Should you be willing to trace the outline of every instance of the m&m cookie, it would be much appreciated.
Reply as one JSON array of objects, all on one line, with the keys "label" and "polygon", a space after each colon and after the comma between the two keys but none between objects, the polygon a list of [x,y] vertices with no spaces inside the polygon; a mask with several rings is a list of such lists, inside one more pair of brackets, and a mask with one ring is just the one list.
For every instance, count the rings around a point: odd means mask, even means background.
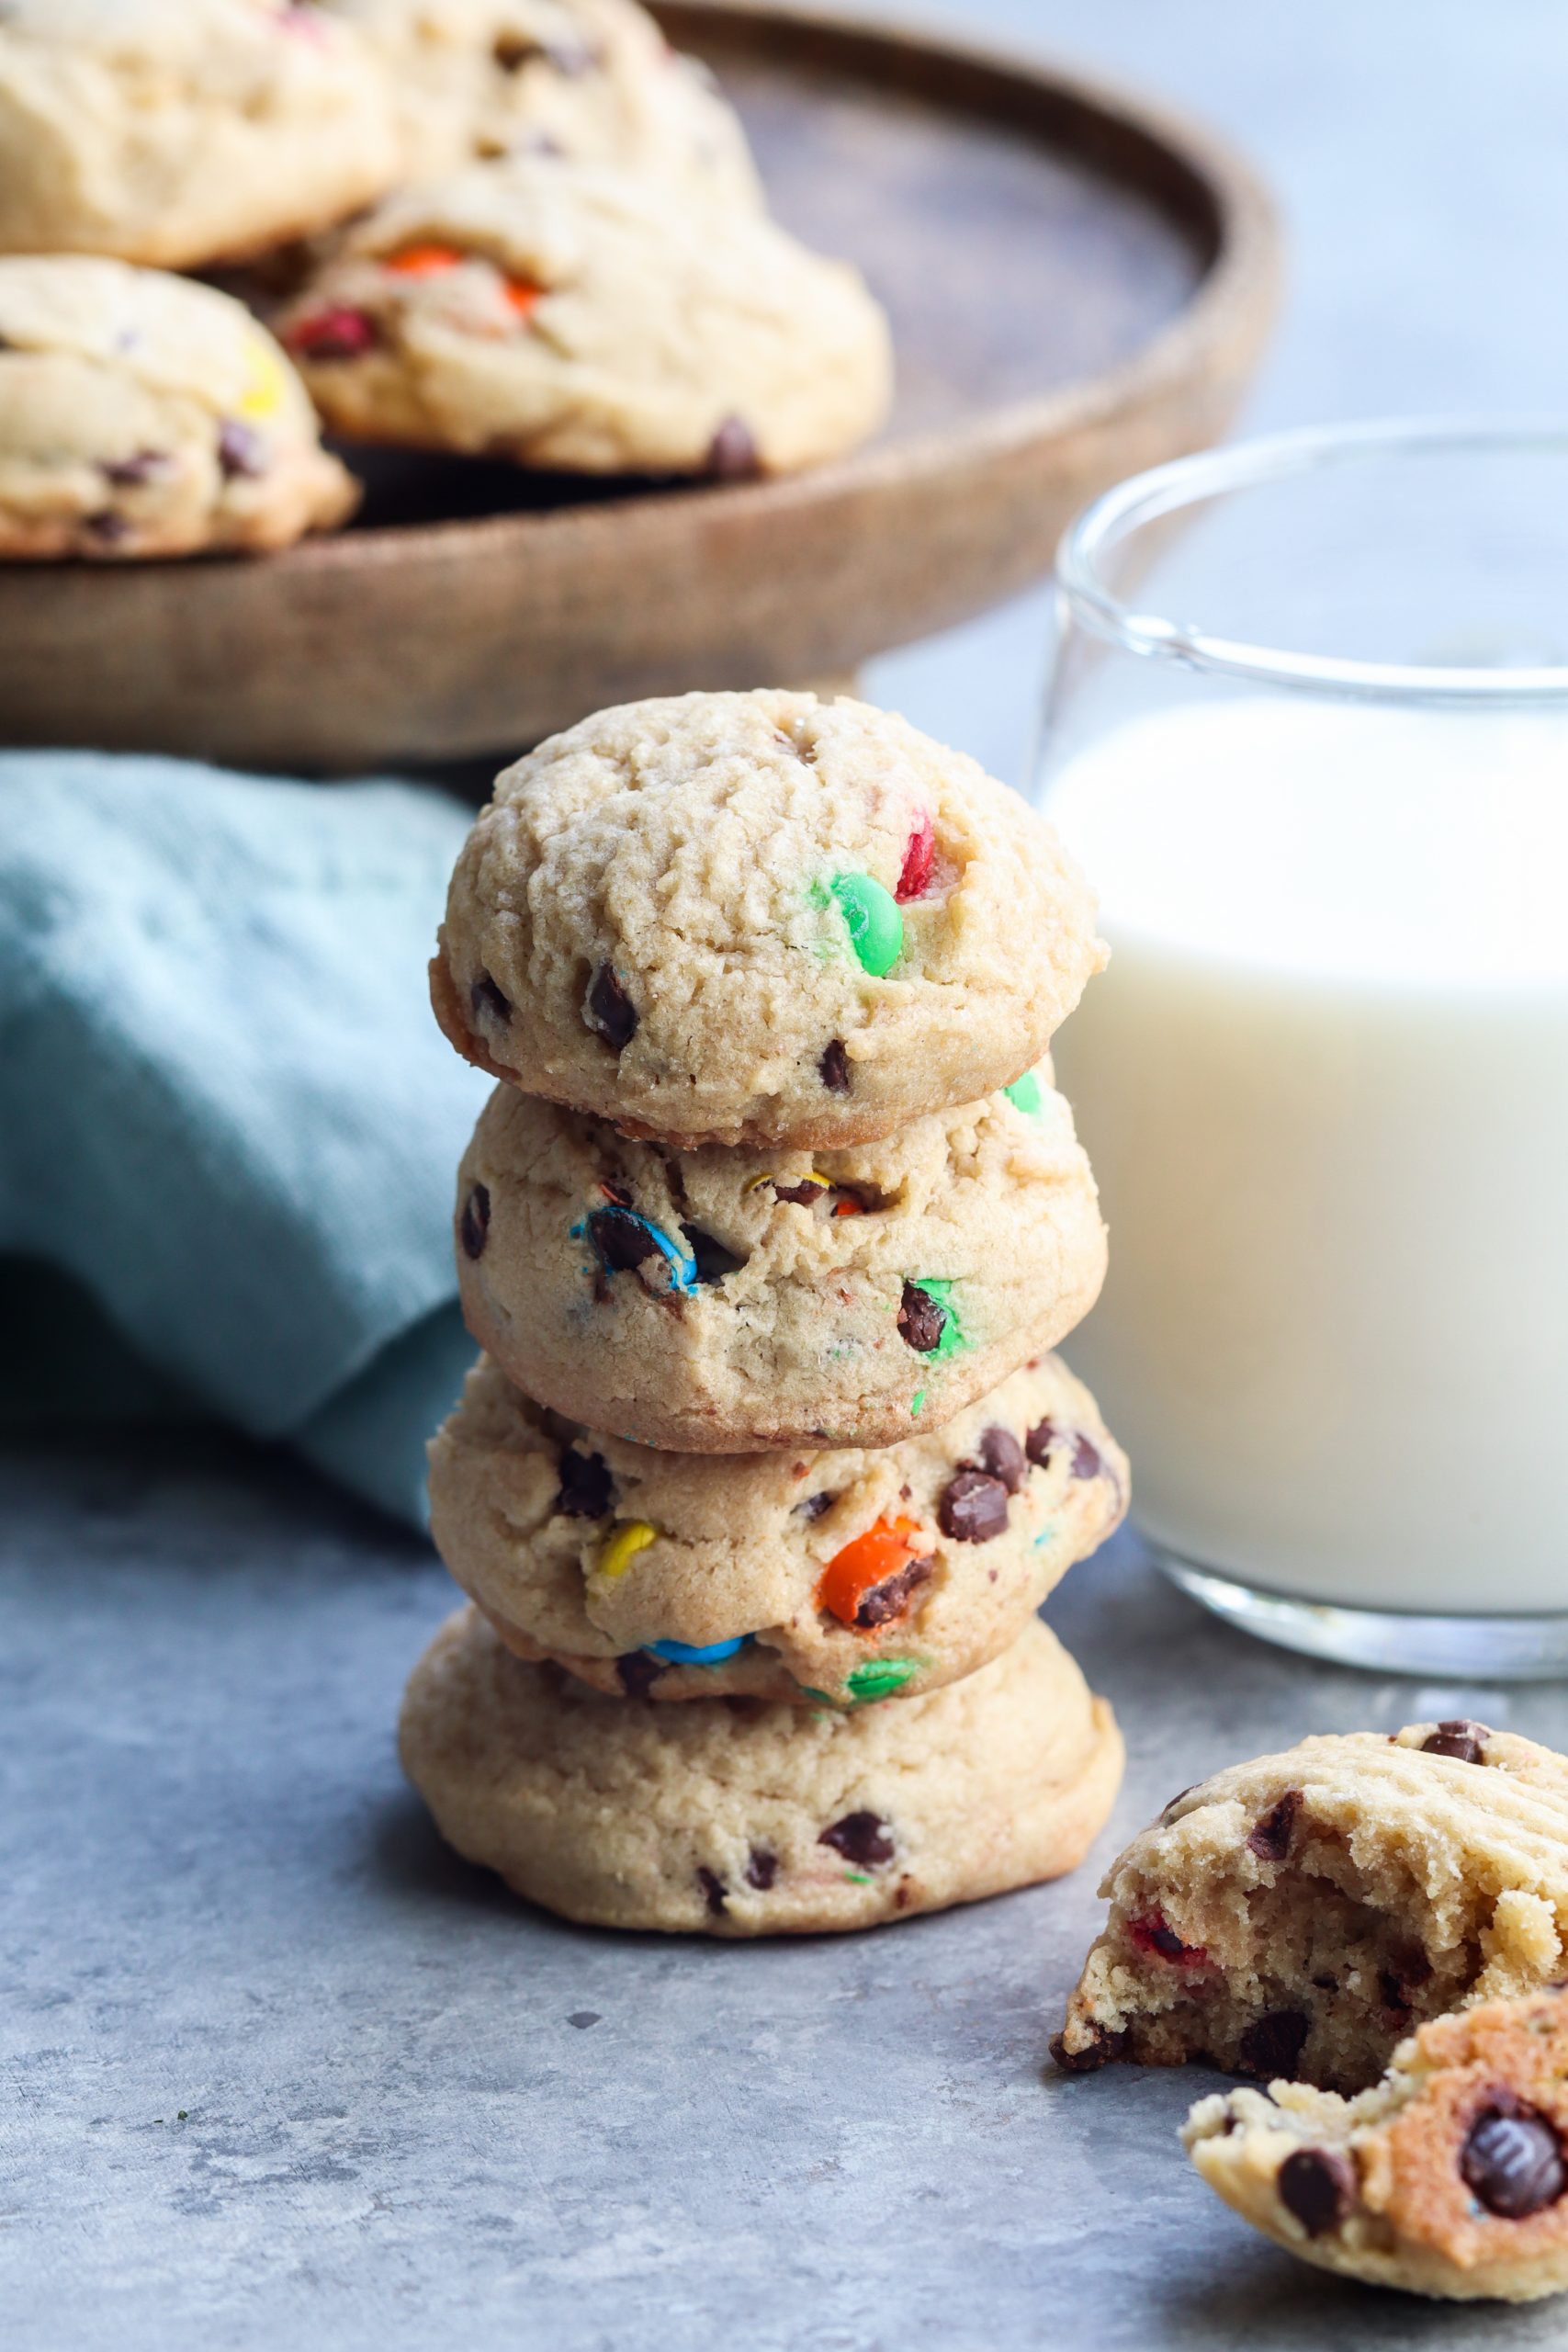
[{"label": "m&m cookie", "polygon": [[606,1121],[499,1086],[481,1116],[458,1176],[455,1249],[465,1310],[474,1335],[521,1387],[565,1414],[652,1445],[740,1454],[777,1446],[889,1443],[940,1424],[1063,1338],[1092,1306],[1104,1273],[1106,1243],[1092,1179],[1064,1100],[1032,1072],[1014,1090],[913,1122],[885,1142],[830,1149],[710,1146],[682,1150],[625,1138]]},{"label": "m&m cookie", "polygon": [[1042,1358],[935,1431],[888,1447],[747,1456],[677,1454],[600,1434],[532,1404],[482,1358],[458,1407],[431,1446],[431,1528],[448,1569],[520,1657],[552,1659],[608,1695],[672,1702],[737,1694],[851,1711],[928,1690],[972,1672],[1013,1642],[1058,1578],[1113,1531],[1127,1504],[1127,1464],[1088,1392],[1055,1357]]},{"label": "m&m cookie", "polygon": [[343,521],[357,503],[358,485],[321,443],[318,423],[296,373],[271,336],[235,301],[206,285],[112,260],[68,255],[0,259],[0,559],[75,558],[112,560],[213,549],[268,550]]},{"label": "m&m cookie", "polygon": [[445,1837],[463,1856],[497,1872],[521,1895],[583,1924],[740,1937],[843,1930],[913,1916],[1055,1876],[1077,1866],[1109,1813],[1121,1777],[1122,1747],[1111,1713],[1043,1623],[1030,1623],[1009,1650],[964,1681],[905,1703],[847,1713],[719,1699],[657,1710],[604,1699],[551,1666],[525,1664],[471,1608],[452,1618],[413,1670],[400,1726],[402,1761]]},{"label": "m&m cookie", "polygon": [[772,689],[647,701],[604,711],[542,745],[502,775],[457,863],[431,979],[436,1013],[459,1052],[520,1089],[605,1118],[623,1131],[686,1145],[758,1143],[817,1152],[877,1140],[927,1114],[978,1100],[1030,1073],[1103,959],[1089,888],[1043,820],[967,757],[942,747],[898,718],[855,701]]},{"label": "m&m cookie", "polygon": [[637,172],[525,151],[391,198],[349,232],[277,322],[323,413],[336,430],[356,438],[506,458],[527,466],[585,473],[721,476],[788,472],[843,453],[877,429],[887,409],[892,368],[886,320],[854,269],[812,254],[750,204],[717,206]]}]

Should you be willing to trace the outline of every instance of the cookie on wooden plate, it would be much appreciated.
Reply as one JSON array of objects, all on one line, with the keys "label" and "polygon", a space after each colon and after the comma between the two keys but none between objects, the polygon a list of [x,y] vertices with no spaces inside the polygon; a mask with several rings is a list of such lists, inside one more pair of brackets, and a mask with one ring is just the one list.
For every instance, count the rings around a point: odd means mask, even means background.
[{"label": "cookie on wooden plate", "polygon": [[291,366],[272,338],[239,303],[204,285],[106,259],[70,256],[0,259],[0,558],[121,559],[223,549],[271,549],[344,521],[357,501],[357,484],[321,446],[315,413]]},{"label": "cookie on wooden plate", "polygon": [[597,474],[710,475],[788,472],[852,449],[882,424],[890,398],[890,348],[885,318],[851,266],[817,256],[753,209],[712,203],[647,175],[525,153],[390,198],[355,226],[279,317],[279,330],[333,427],[355,438],[507,458],[527,466]]},{"label": "cookie on wooden plate", "polygon": [[400,149],[387,77],[353,30],[317,6],[282,0],[8,0],[0,14],[0,252],[88,252],[170,267],[195,267],[253,254],[273,243],[321,231],[384,194],[397,180]]},{"label": "cookie on wooden plate", "polygon": [[532,149],[629,168],[678,184],[712,201],[757,209],[762,200],[743,130],[704,65],[673,51],[637,0],[322,0],[335,14],[350,20],[384,62],[393,89],[402,135],[404,178],[422,181],[446,175],[469,162]]}]

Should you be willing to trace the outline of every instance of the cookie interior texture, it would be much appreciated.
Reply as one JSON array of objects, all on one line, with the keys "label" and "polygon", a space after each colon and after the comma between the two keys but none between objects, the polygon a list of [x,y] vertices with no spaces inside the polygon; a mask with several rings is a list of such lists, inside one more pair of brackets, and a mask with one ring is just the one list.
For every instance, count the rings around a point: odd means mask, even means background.
[{"label": "cookie interior texture", "polygon": [[611,1125],[500,1086],[480,1117],[458,1177],[456,1251],[464,1310],[473,1335],[524,1389],[561,1412],[656,1447],[736,1453],[845,1442],[886,1445],[942,1423],[1072,1330],[1092,1306],[1104,1273],[1106,1240],[1089,1166],[1048,1075],[1031,1074],[1022,1103],[1002,1094],[914,1123],[881,1145],[814,1154],[712,1148],[690,1152],[624,1139]]},{"label": "cookie interior texture", "polygon": [[604,1691],[681,1702],[732,1693],[843,1707],[931,1689],[972,1670],[1010,1645],[1066,1569],[1110,1534],[1126,1504],[1127,1465],[1088,1392],[1056,1358],[1026,1368],[945,1427],[892,1447],[744,1457],[681,1455],[604,1436],[535,1406],[485,1360],[469,1374],[461,1404],[431,1445],[431,1529],[448,1568],[523,1657],[553,1657]]},{"label": "cookie interior texture", "polygon": [[1108,1925],[1089,1954],[1053,2052],[1065,2068],[1085,2071],[1115,2059],[1169,2064],[1201,2057],[1234,2072],[1355,2093],[1374,2080],[1401,2038],[1422,2021],[1468,2003],[1537,1988],[1562,1971],[1568,1931],[1568,1761],[1529,1741],[1472,1723],[1413,1725],[1392,1736],[1370,1734],[1307,1739],[1293,1750],[1229,1770],[1181,1795],[1114,1862],[1100,1889],[1111,1905]]},{"label": "cookie interior texture", "polygon": [[1289,2251],[1319,2267],[1371,2283],[1446,2298],[1526,2301],[1568,2287],[1568,2010],[1562,1987],[1478,2007],[1427,2023],[1400,2046],[1382,2081],[1353,2098],[1280,2081],[1269,2095],[1246,2089],[1207,2098],[1194,2107],[1181,2136],[1201,2176],[1235,2211]]},{"label": "cookie interior texture", "polygon": [[718,1699],[664,1708],[598,1696],[552,1667],[529,1665],[513,1656],[471,1608],[448,1622],[413,1672],[400,1720],[401,1759],[447,1840],[469,1860],[496,1871],[519,1894],[582,1924],[740,1937],[853,1929],[1019,1887],[1074,1868],[1108,1815],[1121,1777],[1122,1747],[1108,1706],[1089,1694],[1074,1662],[1037,1621],[1005,1655],[966,1679],[928,1696],[844,1713]]}]

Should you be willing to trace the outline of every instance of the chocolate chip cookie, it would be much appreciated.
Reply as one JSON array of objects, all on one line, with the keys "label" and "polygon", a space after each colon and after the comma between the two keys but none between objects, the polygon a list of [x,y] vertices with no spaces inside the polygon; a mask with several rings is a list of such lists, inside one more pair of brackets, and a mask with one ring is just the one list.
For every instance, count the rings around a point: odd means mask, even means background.
[{"label": "chocolate chip cookie", "polygon": [[1086,1389],[1053,1357],[1022,1370],[935,1433],[886,1448],[747,1457],[669,1453],[600,1435],[531,1404],[484,1359],[469,1377],[462,1402],[431,1446],[431,1509],[434,1537],[451,1572],[522,1657],[550,1657],[605,1692],[681,1701],[726,1693],[846,1706],[925,1690],[969,1673],[1013,1642],[1066,1568],[1092,1552],[1117,1525],[1126,1503],[1127,1465]]},{"label": "chocolate chip cookie", "polygon": [[1243,2218],[1308,2263],[1371,2283],[1440,2298],[1528,2301],[1568,2288],[1568,2018],[1562,1986],[1430,2020],[1401,2044],[1382,2081],[1350,2101],[1296,2083],[1277,2083],[1269,2096],[1246,2089],[1205,2099],[1193,2109],[1181,2136],[1201,2175]]},{"label": "chocolate chip cookie", "polygon": [[718,1698],[662,1708],[602,1697],[551,1666],[525,1664],[471,1608],[449,1621],[412,1673],[400,1736],[403,1765],[450,1843],[529,1899],[583,1924],[739,1937],[851,1929],[948,1906],[1058,1875],[1077,1864],[1110,1810],[1121,1775],[1122,1747],[1111,1715],[1043,1625],[1034,1622],[1008,1652],[964,1680],[903,1704],[844,1713]]},{"label": "chocolate chip cookie", "polygon": [[878,428],[889,404],[892,359],[886,321],[853,268],[813,254],[754,209],[716,206],[649,176],[559,157],[522,153],[389,199],[355,227],[278,319],[278,328],[331,426],[353,438],[502,458],[526,466],[598,474],[716,475],[789,472],[848,450]]},{"label": "chocolate chip cookie", "polygon": [[774,689],[651,700],[604,711],[546,743],[502,774],[457,863],[431,981],[437,1018],[460,1053],[526,1091],[607,1118],[624,1132],[677,1141],[836,1149],[888,1136],[907,1122],[1006,1088],[1032,1070],[1103,958],[1090,889],[1045,822],[971,760],[863,702]]},{"label": "chocolate chip cookie", "polygon": [[69,256],[0,259],[0,557],[118,559],[220,549],[272,549],[345,519],[359,495],[351,475],[321,447],[315,416],[299,381],[276,344],[238,303],[205,286],[110,260]]},{"label": "chocolate chip cookie", "polygon": [[1093,1304],[1104,1274],[1105,1238],[1091,1176],[1066,1102],[1032,1072],[1013,1091],[915,1122],[881,1144],[816,1153],[712,1147],[685,1152],[622,1137],[608,1123],[500,1086],[482,1114],[458,1175],[456,1255],[469,1329],[512,1378],[545,1404],[649,1445],[734,1453],[825,1443],[886,1444],[942,1421],[1074,1329]]},{"label": "chocolate chip cookie", "polygon": [[757,209],[761,194],[740,123],[701,63],[673,52],[648,13],[631,0],[323,0],[355,27],[384,63],[393,90],[402,135],[403,179],[412,182],[444,177],[471,161],[533,150],[628,168],[679,185],[708,201]]},{"label": "chocolate chip cookie", "polygon": [[400,155],[392,97],[384,74],[353,29],[316,6],[280,0],[8,0],[0,13],[0,251],[28,254],[92,253],[171,267],[197,267],[323,229],[385,193],[396,181]]},{"label": "chocolate chip cookie", "polygon": [[1200,2056],[1232,2071],[1355,2093],[1373,2081],[1401,2038],[1425,2020],[1461,2007],[1533,1990],[1568,1970],[1568,1760],[1519,1736],[1453,1720],[1395,1733],[1311,1737],[1291,1751],[1229,1769],[1178,1797],[1111,1867],[1100,1891],[1112,1906],[1106,1928],[1091,1951],[1053,2052],[1067,2069],[1089,2069],[1113,2058],[1169,2064]]}]

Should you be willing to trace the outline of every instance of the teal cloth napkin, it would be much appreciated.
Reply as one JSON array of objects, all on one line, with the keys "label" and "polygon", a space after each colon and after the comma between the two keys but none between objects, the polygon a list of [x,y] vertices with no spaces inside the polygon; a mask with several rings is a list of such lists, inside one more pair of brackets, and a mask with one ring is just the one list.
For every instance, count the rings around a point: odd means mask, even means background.
[{"label": "teal cloth napkin", "polygon": [[[468,812],[442,794],[389,781],[320,786],[234,775],[174,760],[53,752],[0,754],[0,1323],[19,1338],[25,1318],[6,1314],[6,1281],[42,1263],[88,1295],[105,1321],[171,1393],[259,1437],[290,1442],[346,1486],[407,1520],[423,1521],[423,1442],[449,1405],[473,1351],[457,1317],[449,1223],[456,1167],[488,1087],[436,1031],[426,999],[426,964]],[[71,1362],[63,1393],[99,1411],[103,1388],[85,1317],[61,1318]],[[33,1316],[26,1362],[7,1366],[7,1390],[49,1385]]]}]

